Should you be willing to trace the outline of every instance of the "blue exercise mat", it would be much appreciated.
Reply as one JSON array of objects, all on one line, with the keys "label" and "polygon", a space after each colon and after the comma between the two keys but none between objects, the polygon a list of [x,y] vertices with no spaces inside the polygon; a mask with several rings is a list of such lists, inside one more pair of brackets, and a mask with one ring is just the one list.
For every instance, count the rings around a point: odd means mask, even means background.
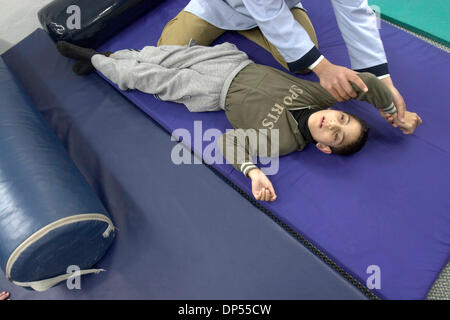
[{"label": "blue exercise mat", "polygon": [[[371,275],[373,268],[379,268],[381,275],[381,288],[372,291],[385,298],[402,299],[423,299],[449,257],[450,223],[449,181],[450,177],[449,160],[450,140],[448,127],[450,88],[450,62],[448,54],[390,25],[382,23],[381,33],[390,65],[390,72],[394,82],[406,101],[409,110],[417,112],[424,122],[413,136],[406,136],[386,123],[374,108],[362,102],[351,101],[335,106],[363,117],[372,129],[369,140],[363,151],[349,158],[324,155],[311,146],[304,150],[281,158],[279,173],[271,178],[278,197],[277,202],[260,204],[330,257],[340,266],[364,284]],[[182,105],[156,100],[153,96],[136,91],[122,93],[169,131],[179,128],[186,128],[193,134],[194,120],[202,121],[202,129],[216,128],[224,131],[231,126],[223,112],[192,114]],[[155,45],[165,24],[183,8],[188,1],[175,0],[168,1],[133,24],[105,44],[100,48],[113,51],[126,48],[140,48],[146,45]],[[327,2],[303,1],[317,32],[321,52],[334,63],[349,66],[346,48],[336,23],[331,5]],[[227,32],[215,42],[219,43],[227,41],[234,43],[254,61],[281,69],[268,52],[233,32]],[[247,194],[251,195],[250,181],[229,165],[214,165],[215,168]],[[203,146],[193,145],[194,152],[201,155]],[[315,80],[314,75],[303,78]]]}]

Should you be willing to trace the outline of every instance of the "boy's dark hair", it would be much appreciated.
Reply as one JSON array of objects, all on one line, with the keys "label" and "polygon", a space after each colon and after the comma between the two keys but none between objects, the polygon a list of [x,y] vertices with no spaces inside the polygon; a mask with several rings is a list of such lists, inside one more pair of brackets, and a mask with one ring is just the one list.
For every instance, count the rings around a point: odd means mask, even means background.
[{"label": "boy's dark hair", "polygon": [[348,114],[361,124],[361,132],[358,138],[353,142],[344,146],[336,148],[330,146],[330,148],[332,152],[332,154],[343,155],[350,155],[355,153],[362,149],[362,148],[365,144],[368,138],[369,130],[369,128],[366,122],[357,116],[353,114]]}]

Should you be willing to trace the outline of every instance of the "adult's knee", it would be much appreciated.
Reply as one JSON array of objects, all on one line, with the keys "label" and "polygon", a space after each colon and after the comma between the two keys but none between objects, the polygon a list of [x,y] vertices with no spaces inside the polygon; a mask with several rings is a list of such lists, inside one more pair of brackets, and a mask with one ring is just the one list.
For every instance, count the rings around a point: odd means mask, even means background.
[{"label": "adult's knee", "polygon": [[157,46],[164,45],[187,45],[190,39],[186,40],[186,34],[183,30],[183,10],[178,15],[168,22],[164,28],[157,43]]},{"label": "adult's knee", "polygon": [[168,22],[168,23],[163,30],[157,44],[158,46],[163,45],[188,45],[192,38],[197,44],[206,46],[211,44],[218,37],[226,31],[218,28],[195,15],[189,12],[182,10],[175,18]]}]

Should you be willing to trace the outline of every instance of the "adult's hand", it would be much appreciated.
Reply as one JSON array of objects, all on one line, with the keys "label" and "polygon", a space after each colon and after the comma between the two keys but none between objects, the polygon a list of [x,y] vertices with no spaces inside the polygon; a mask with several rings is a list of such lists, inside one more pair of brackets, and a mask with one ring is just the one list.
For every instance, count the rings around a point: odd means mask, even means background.
[{"label": "adult's hand", "polygon": [[351,85],[350,81],[357,85],[362,91],[367,92],[368,90],[367,86],[357,74],[358,73],[348,68],[332,64],[325,58],[311,70],[320,78],[320,83],[336,100],[340,102],[352,99],[357,97],[357,94]]},{"label": "adult's hand", "polygon": [[398,122],[400,121],[396,120],[397,124],[401,131],[405,134],[410,134],[414,133],[415,129],[422,123],[422,120],[418,114],[412,112],[406,111],[405,114],[405,118],[403,122]]},{"label": "adult's hand", "polygon": [[255,168],[250,170],[248,174],[252,181],[252,192],[256,200],[267,201],[275,201],[277,197],[274,190],[272,184],[265,174],[259,169]]}]

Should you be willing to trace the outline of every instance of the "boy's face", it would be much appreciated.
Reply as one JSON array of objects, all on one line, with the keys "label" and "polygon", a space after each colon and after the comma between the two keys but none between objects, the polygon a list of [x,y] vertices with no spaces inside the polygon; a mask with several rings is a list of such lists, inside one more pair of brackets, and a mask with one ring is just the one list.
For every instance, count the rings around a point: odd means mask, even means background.
[{"label": "boy's face", "polygon": [[316,147],[323,152],[328,154],[332,153],[330,147],[342,147],[357,140],[361,133],[361,124],[350,115],[342,111],[336,110],[329,109],[316,112],[311,115],[308,120],[308,126],[314,140],[317,141]]}]

